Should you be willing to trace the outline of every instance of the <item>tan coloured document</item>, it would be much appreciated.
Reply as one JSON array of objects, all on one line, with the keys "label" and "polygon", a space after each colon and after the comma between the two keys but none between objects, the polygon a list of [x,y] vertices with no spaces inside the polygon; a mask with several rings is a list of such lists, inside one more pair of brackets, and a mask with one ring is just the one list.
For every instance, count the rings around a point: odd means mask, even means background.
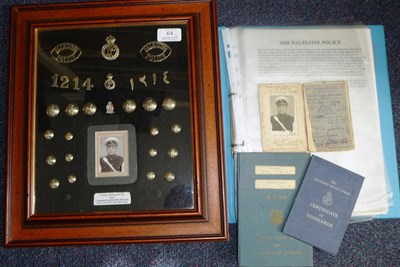
[{"label": "tan coloured document", "polygon": [[260,115],[263,151],[270,152],[298,152],[309,151],[314,152],[345,151],[354,149],[354,140],[352,126],[348,92],[346,82],[317,82],[304,84],[296,83],[268,84],[259,84],[259,91]]}]

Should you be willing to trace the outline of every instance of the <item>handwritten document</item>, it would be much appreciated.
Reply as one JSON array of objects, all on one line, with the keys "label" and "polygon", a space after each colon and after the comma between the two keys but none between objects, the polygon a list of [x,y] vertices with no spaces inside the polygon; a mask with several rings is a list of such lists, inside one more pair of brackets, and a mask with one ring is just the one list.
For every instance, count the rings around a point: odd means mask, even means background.
[{"label": "handwritten document", "polygon": [[307,83],[303,84],[306,107],[306,118],[308,135],[309,151],[344,151],[354,149],[354,142],[347,87],[346,82],[320,82],[318,83]]}]

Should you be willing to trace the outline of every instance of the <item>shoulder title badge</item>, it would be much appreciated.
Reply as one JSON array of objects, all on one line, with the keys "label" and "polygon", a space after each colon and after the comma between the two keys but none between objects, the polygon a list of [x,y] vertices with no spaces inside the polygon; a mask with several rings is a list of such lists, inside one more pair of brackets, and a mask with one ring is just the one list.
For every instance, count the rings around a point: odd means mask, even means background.
[{"label": "shoulder title badge", "polygon": [[58,62],[63,63],[71,63],[75,61],[81,56],[82,52],[80,48],[76,45],[72,43],[66,42],[58,44],[56,47],[55,46],[52,50],[50,54],[51,54],[52,58]]},{"label": "shoulder title badge", "polygon": [[[171,55],[172,51],[170,47],[166,44],[161,42],[154,41],[146,44],[141,48],[140,53],[142,57],[151,62],[161,62],[168,58]],[[157,50],[161,51],[161,52],[157,54],[153,53],[158,51]]]}]

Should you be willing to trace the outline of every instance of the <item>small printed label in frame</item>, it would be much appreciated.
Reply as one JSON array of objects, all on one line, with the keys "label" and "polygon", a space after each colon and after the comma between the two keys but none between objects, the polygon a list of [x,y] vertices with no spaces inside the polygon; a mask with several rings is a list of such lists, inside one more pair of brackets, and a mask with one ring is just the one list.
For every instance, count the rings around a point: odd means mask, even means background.
[{"label": "small printed label in frame", "polygon": [[180,28],[163,28],[157,30],[157,41],[160,42],[180,42],[182,39],[182,32]]},{"label": "small printed label in frame", "polygon": [[117,205],[127,205],[131,204],[131,196],[130,192],[108,192],[106,193],[96,193],[94,194],[94,198],[93,205],[96,206]]}]

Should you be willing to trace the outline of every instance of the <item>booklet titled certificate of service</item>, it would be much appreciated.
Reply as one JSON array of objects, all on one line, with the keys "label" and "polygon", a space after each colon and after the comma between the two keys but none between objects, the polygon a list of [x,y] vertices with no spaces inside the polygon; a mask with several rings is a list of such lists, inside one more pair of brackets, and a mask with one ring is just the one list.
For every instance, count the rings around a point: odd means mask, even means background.
[{"label": "booklet titled certificate of service", "polygon": [[[343,123],[351,126],[351,133],[334,140],[328,135],[327,142],[348,143],[350,149],[323,149],[313,153],[340,166],[366,177],[352,216],[371,216],[387,214],[390,204],[390,190],[385,171],[376,84],[372,43],[370,28],[363,26],[320,26],[316,27],[240,27],[226,28],[222,32],[231,92],[232,118],[233,135],[232,144],[236,152],[263,152],[263,126],[272,127],[273,112],[279,113],[270,102],[270,118],[264,118],[264,126],[260,112],[259,86],[264,84],[303,84],[340,81],[346,81],[351,124]],[[312,129],[314,134],[323,132]],[[314,119],[322,119],[315,113]],[[339,126],[336,120],[331,126]],[[307,143],[307,151],[313,151]],[[313,106],[318,108],[318,101]]]}]

